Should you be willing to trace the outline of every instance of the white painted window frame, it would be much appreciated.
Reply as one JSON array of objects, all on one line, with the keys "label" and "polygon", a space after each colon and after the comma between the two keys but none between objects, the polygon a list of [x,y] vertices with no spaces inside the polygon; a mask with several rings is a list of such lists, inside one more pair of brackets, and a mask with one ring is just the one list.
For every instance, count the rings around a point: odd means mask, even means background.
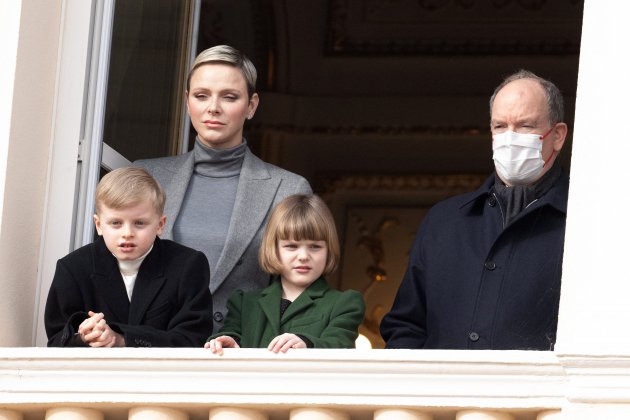
[{"label": "white painted window frame", "polygon": [[[34,312],[35,316],[32,335],[33,345],[45,346],[47,341],[43,322],[46,298],[55,270],[57,260],[73,250],[93,240],[92,216],[95,191],[98,182],[101,166],[108,170],[131,164],[128,160],[103,142],[103,131],[115,0],[66,0],[63,4],[61,38],[59,52],[53,135],[51,144],[45,214],[43,224]],[[195,56],[200,6],[200,0],[189,0],[194,2],[194,21],[191,36],[191,63]],[[187,151],[188,126],[184,126],[182,135],[184,139],[180,152]]]},{"label": "white painted window frame", "polygon": [[96,0],[93,17],[92,46],[90,60],[90,68],[87,77],[87,106],[85,110],[85,136],[81,141],[79,151],[79,183],[77,195],[74,241],[73,248],[77,248],[93,241],[92,216],[94,212],[94,202],[96,186],[99,179],[103,145],[104,118],[107,95],[107,87],[111,46],[111,40],[114,17],[115,0]]},{"label": "white painted window frame", "polygon": [[114,6],[114,0],[66,0],[63,5],[54,117],[53,138],[51,144],[45,214],[43,223],[36,296],[34,309],[36,317],[33,327],[33,344],[40,346],[45,345],[46,338],[43,320],[47,294],[54,275],[57,260],[86,241],[84,225],[91,222],[92,207],[85,204],[93,201],[94,191],[100,168],[103,114],[110,41]]}]

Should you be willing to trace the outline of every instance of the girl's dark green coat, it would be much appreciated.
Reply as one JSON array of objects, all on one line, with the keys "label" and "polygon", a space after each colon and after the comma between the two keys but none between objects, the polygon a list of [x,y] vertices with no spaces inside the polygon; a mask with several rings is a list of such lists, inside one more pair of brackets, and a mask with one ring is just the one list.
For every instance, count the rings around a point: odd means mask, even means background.
[{"label": "girl's dark green coat", "polygon": [[282,293],[281,281],[276,277],[268,288],[247,292],[236,290],[231,296],[227,304],[228,311],[224,326],[211,339],[223,335],[232,336],[240,343],[240,347],[251,348],[266,348],[273,338],[284,333],[291,333],[300,335],[311,341],[314,348],[354,348],[354,343],[358,335],[358,328],[363,319],[365,308],[362,296],[358,291],[348,290],[343,292],[330,288],[324,278],[321,277],[314,282],[287,308],[282,317],[280,317],[280,304]]}]

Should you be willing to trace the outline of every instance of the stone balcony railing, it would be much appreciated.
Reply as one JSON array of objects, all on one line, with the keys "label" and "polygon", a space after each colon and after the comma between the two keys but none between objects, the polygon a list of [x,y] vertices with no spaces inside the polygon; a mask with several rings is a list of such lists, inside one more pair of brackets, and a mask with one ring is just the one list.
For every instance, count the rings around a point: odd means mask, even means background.
[{"label": "stone balcony railing", "polygon": [[552,352],[498,351],[327,350],[296,350],[277,355],[262,349],[226,350],[224,357],[215,356],[205,349],[81,349],[3,348],[0,352],[0,419],[53,420],[131,419],[135,420],[200,419],[228,420],[263,419],[281,420],[340,419],[364,420],[379,419],[489,420],[502,419],[526,420],[591,418],[595,419],[624,418],[607,416],[583,417],[569,415],[573,406],[596,408],[630,403],[630,357],[558,355]]}]

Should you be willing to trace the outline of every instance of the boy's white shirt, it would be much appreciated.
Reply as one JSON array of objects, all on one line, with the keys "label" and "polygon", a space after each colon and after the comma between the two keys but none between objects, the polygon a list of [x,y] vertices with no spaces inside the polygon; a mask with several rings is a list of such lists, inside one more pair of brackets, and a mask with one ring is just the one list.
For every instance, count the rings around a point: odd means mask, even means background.
[{"label": "boy's white shirt", "polygon": [[119,268],[125,285],[129,301],[131,301],[133,291],[138,272],[141,265],[146,256],[152,251],[153,245],[146,253],[140,257],[134,260],[118,260],[117,258]]}]

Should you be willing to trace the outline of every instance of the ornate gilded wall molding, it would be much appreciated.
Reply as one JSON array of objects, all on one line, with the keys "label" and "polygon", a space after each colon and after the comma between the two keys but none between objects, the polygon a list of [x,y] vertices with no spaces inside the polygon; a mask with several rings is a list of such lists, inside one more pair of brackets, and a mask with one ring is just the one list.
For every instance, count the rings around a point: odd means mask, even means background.
[{"label": "ornate gilded wall molding", "polygon": [[371,135],[375,134],[390,135],[400,135],[417,134],[470,136],[489,135],[489,130],[488,126],[474,126],[436,125],[432,126],[418,125],[373,125],[357,126],[353,125],[319,126],[301,126],[290,124],[273,124],[252,122],[248,124],[248,131],[258,134],[266,132],[272,132],[290,134],[302,134],[351,135]]},{"label": "ornate gilded wall molding", "polygon": [[344,175],[332,178],[325,182],[325,194],[339,193],[345,191],[374,190],[397,191],[421,191],[437,190],[445,192],[446,195],[450,195],[465,191],[470,191],[475,189],[487,178],[488,174],[465,174],[433,175],[422,174],[402,175]]},{"label": "ornate gilded wall molding", "polygon": [[459,0],[330,0],[325,52],[336,55],[452,54],[488,54],[499,55],[522,54],[575,54],[579,53],[583,0],[495,0],[489,1]]}]

